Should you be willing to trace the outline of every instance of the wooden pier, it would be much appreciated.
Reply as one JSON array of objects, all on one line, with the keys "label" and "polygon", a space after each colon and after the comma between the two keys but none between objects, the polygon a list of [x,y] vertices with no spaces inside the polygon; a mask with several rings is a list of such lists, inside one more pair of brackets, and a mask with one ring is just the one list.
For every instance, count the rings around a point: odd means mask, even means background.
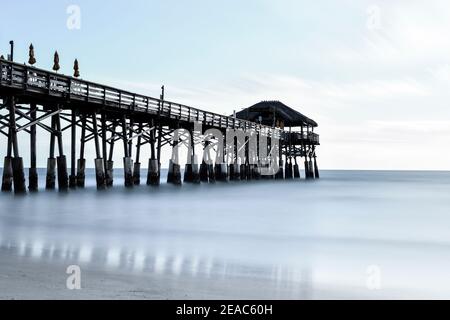
[{"label": "wooden pier", "polygon": [[[278,138],[277,161],[280,167],[277,173],[265,178],[282,179],[301,178],[297,158],[303,158],[305,179],[319,178],[315,147],[319,145],[319,136],[314,131],[314,122],[304,121],[296,128],[273,125],[264,125],[261,121],[249,121],[236,116],[226,116],[169,101],[164,96],[164,86],[159,99],[79,79],[78,61],[75,62],[73,77],[15,62],[10,59],[0,58],[0,134],[7,139],[3,168],[2,191],[26,192],[25,169],[22,154],[24,146],[19,147],[18,135],[29,135],[29,157],[28,190],[38,191],[37,155],[36,141],[40,132],[50,132],[50,149],[47,160],[46,188],[63,190],[84,187],[86,166],[85,149],[87,142],[95,145],[95,159],[91,160],[96,170],[96,179],[98,190],[113,186],[114,152],[122,148],[125,185],[131,187],[141,183],[141,148],[149,145],[150,153],[146,181],[148,185],[160,185],[161,152],[164,147],[172,147],[174,160],[180,143],[202,143],[205,149],[212,142],[201,138],[203,133],[194,133],[194,123],[201,123],[203,130],[216,129],[226,135],[227,130],[239,130],[256,133],[257,138],[262,134]],[[238,147],[223,151],[223,156],[216,158],[214,166],[205,162],[203,155],[195,155],[195,147],[191,152],[184,171],[184,182],[206,182],[260,179],[259,158],[254,162],[249,162],[248,140],[246,143],[244,157],[238,159]],[[181,184],[181,166],[171,160],[167,179],[168,183]],[[190,133],[189,141],[171,138],[177,129],[184,129]],[[70,150],[63,149],[63,135],[70,135]],[[34,54],[30,46],[30,63],[34,64]],[[59,69],[58,58],[55,54],[55,70]],[[199,157],[204,159],[198,166],[195,160]]]}]

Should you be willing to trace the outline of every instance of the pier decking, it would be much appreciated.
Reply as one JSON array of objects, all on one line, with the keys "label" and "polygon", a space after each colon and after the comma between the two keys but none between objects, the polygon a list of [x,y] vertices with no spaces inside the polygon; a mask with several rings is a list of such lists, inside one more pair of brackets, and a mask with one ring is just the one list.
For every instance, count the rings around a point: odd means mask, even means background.
[{"label": "pier decking", "polygon": [[[169,101],[164,96],[164,86],[160,98],[150,97],[7,60],[0,58],[0,133],[8,140],[3,172],[2,191],[26,192],[24,166],[17,139],[17,134],[29,134],[30,140],[29,191],[38,190],[36,141],[39,128],[50,133],[50,151],[47,162],[46,189],[55,189],[57,180],[59,189],[65,189],[84,186],[85,158],[85,144],[91,141],[95,144],[96,157],[94,161],[97,175],[97,187],[101,189],[113,185],[113,159],[115,142],[123,142],[125,185],[130,186],[140,183],[141,146],[149,144],[151,152],[147,180],[148,185],[158,185],[160,181],[161,149],[167,145],[175,150],[182,141],[171,138],[176,129],[186,129],[191,135],[189,142],[195,143],[200,133],[194,134],[194,123],[200,123],[203,129],[217,129],[225,135],[228,130],[252,131],[258,138],[262,135],[279,139],[277,160],[281,166],[279,171],[269,178],[287,179],[301,177],[296,157],[304,157],[305,178],[319,178],[315,148],[319,143],[319,135],[313,132],[313,127],[306,123],[299,131],[288,130],[211,112]],[[237,150],[224,150],[231,160],[227,162],[226,157],[217,160],[214,167],[204,161],[198,167],[195,160],[186,164],[184,182],[257,179],[261,177],[258,162],[250,163],[247,140],[245,159],[238,159]],[[170,162],[168,182],[181,184],[181,172],[179,164]],[[62,137],[68,130],[71,138],[70,163],[68,167]],[[190,159],[196,159],[195,148],[191,149]],[[51,118],[51,125],[47,125],[42,121]],[[211,142],[205,141],[205,147]]]}]

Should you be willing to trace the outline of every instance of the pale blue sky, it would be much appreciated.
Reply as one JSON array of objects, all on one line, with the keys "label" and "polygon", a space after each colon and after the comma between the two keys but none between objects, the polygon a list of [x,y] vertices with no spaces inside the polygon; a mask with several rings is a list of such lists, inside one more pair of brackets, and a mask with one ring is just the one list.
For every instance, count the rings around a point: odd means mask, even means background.
[{"label": "pale blue sky", "polygon": [[[450,5],[445,1],[293,1],[56,1],[42,0],[38,1],[3,1],[0,23],[0,53],[7,54],[9,39],[16,40],[16,61],[26,62],[28,43],[34,42],[38,67],[51,69],[53,52],[56,48],[60,53],[62,73],[72,74],[73,59],[78,57],[83,78],[129,89],[157,97],[159,85],[165,83],[169,99],[226,114],[264,99],[279,99],[318,121],[322,144],[318,151],[322,168],[369,169],[450,169],[450,152],[446,151],[446,144],[450,139],[450,111],[448,107],[450,86]],[[68,6],[74,4],[81,8],[81,30],[69,30],[66,26]]]}]

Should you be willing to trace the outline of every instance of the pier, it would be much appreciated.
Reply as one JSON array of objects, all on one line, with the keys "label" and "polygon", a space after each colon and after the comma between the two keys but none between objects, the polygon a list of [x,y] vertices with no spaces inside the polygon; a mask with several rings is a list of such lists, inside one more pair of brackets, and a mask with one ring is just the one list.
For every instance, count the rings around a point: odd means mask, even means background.
[{"label": "pier", "polygon": [[[167,182],[175,184],[239,180],[270,179],[298,179],[302,177],[309,179],[319,179],[316,148],[319,144],[319,135],[313,131],[317,125],[314,121],[289,108],[278,101],[266,101],[229,116],[203,110],[167,100],[163,85],[159,99],[80,79],[78,60],[74,61],[74,76],[59,74],[59,57],[55,52],[53,71],[36,68],[33,47],[30,45],[30,58],[27,65],[13,61],[13,49],[7,59],[0,57],[0,133],[7,141],[4,159],[1,191],[21,193],[38,190],[37,156],[45,156],[47,160],[46,189],[68,190],[85,187],[85,168],[90,165],[95,166],[97,189],[106,189],[114,184],[114,152],[123,152],[123,164],[125,186],[132,187],[145,181],[149,185],[158,186],[161,180],[161,151],[165,148],[170,148],[172,155],[169,165]],[[250,150],[250,141],[254,139],[259,142],[263,137],[268,139],[268,152],[276,161],[278,170],[272,174],[262,174],[264,159]],[[226,136],[229,132],[238,130],[248,134],[243,142],[236,139],[231,148],[217,142],[217,137],[210,137],[204,132],[212,130]],[[189,148],[183,176],[177,150],[183,146],[192,146],[202,143],[204,154],[195,154],[195,148]],[[38,154],[36,142],[42,132],[50,133],[49,155]],[[95,145],[95,159],[86,159],[85,150],[87,142]],[[29,148],[28,183],[25,178],[24,148]],[[18,135],[29,135],[29,146],[19,146]],[[141,163],[148,160],[148,172],[146,177],[141,177]],[[70,150],[65,150],[63,146],[63,135],[70,136]],[[143,159],[141,150],[146,146],[150,151],[148,159]],[[214,151],[217,155],[213,161],[209,151]],[[202,131],[195,130],[201,124]]]}]

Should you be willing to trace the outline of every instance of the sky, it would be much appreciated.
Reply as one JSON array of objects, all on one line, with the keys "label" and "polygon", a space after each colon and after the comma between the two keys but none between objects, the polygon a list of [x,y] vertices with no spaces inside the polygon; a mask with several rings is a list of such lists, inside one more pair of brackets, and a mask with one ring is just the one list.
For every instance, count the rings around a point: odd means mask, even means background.
[{"label": "sky", "polygon": [[[322,144],[317,150],[319,165],[322,169],[419,170],[450,170],[450,152],[446,147],[450,139],[450,2],[405,0],[349,1],[250,0],[134,1],[41,0],[31,1],[2,1],[0,25],[0,55],[9,52],[9,40],[15,40],[15,61],[27,62],[29,42],[34,44],[38,68],[51,69],[54,49],[59,51],[62,73],[72,74],[73,59],[78,58],[82,78],[158,97],[160,85],[165,84],[167,99],[226,115],[263,100],[279,100],[317,121]],[[47,149],[48,140],[47,136],[38,143]],[[45,166],[45,157],[37,163]],[[0,144],[0,157],[5,147]]]}]

